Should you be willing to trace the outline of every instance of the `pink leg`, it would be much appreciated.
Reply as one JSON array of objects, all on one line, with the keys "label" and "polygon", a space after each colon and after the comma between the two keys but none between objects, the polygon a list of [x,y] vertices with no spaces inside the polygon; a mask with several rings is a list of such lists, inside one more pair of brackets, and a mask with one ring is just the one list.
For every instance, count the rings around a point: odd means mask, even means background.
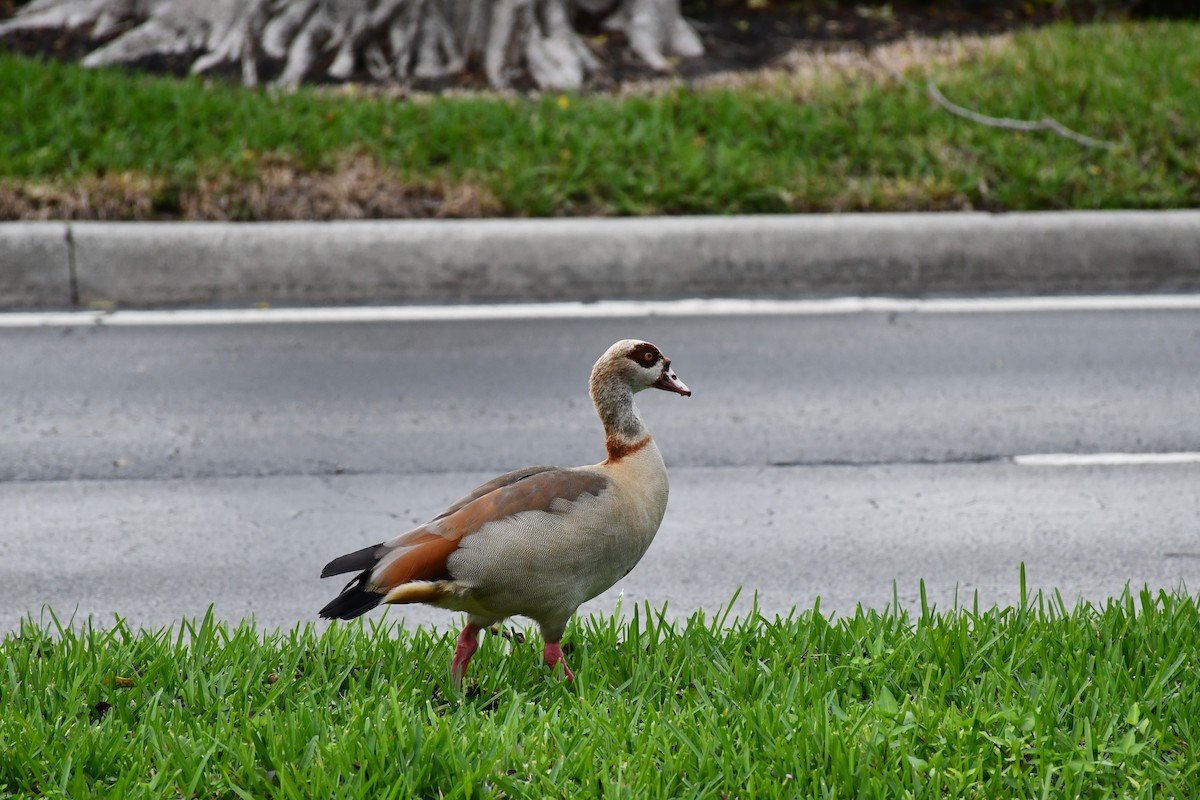
[{"label": "pink leg", "polygon": [[546,642],[544,650],[544,658],[546,663],[552,672],[557,665],[561,664],[563,669],[564,675],[568,682],[573,682],[575,677],[566,662],[559,642]]},{"label": "pink leg", "polygon": [[463,629],[458,637],[457,644],[452,663],[452,677],[455,685],[461,686],[465,673],[466,668],[471,658],[478,648],[478,639],[481,627],[468,623]]}]

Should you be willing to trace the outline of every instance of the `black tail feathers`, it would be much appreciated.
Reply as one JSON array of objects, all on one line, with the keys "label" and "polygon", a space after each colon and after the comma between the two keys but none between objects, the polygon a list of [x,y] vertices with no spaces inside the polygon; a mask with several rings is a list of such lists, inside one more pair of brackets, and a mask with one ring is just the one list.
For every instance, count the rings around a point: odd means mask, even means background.
[{"label": "black tail feathers", "polygon": [[339,557],[328,563],[321,572],[322,578],[354,571],[361,572],[345,586],[341,593],[318,612],[322,618],[349,620],[362,615],[379,605],[385,594],[367,590],[370,574],[383,549],[382,542]]},{"label": "black tail feathers", "polygon": [[338,596],[321,609],[319,613],[322,618],[350,620],[362,615],[379,605],[384,597],[383,593],[366,590],[370,575],[370,570],[365,570],[349,582]]},{"label": "black tail feathers", "polygon": [[384,548],[384,543],[379,543],[338,557],[329,562],[322,570],[320,578],[322,578],[354,571],[358,571],[372,568],[378,560]]}]

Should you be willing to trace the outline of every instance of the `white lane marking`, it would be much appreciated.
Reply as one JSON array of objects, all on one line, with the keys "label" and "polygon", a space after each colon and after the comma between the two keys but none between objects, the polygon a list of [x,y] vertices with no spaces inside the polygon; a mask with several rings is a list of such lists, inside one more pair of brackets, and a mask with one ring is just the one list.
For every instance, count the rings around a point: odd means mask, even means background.
[{"label": "white lane marking", "polygon": [[1172,465],[1189,464],[1200,464],[1200,452],[1134,453],[1114,453],[1075,454],[1065,453],[1031,454],[1014,456],[1013,460],[1017,465],[1039,467],[1114,466]]},{"label": "white lane marking", "polygon": [[0,312],[0,328],[84,326],[158,326],[382,322],[629,318],[707,316],[770,315],[818,316],[869,313],[949,314],[1142,310],[1200,310],[1200,294],[1175,295],[1050,296],[989,298],[951,298],[917,299],[877,297],[847,297],[823,299],[776,300],[764,299],[695,299],[652,301],[619,301],[460,305],[372,306],[44,312]]}]

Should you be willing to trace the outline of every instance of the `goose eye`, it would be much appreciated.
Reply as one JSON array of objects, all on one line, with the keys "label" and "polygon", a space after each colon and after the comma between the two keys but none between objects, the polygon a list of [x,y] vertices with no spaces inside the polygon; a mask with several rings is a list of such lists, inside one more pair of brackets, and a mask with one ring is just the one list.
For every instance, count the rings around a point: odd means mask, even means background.
[{"label": "goose eye", "polygon": [[652,345],[648,343],[640,343],[628,352],[626,357],[636,364],[638,364],[645,368],[653,367],[656,362],[662,357],[660,352]]}]

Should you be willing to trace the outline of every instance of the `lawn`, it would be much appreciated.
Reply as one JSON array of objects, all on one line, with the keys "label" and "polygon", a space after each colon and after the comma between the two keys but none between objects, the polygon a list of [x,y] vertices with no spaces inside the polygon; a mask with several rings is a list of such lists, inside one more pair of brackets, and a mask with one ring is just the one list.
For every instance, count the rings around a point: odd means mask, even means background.
[{"label": "lawn", "polygon": [[[534,216],[978,209],[1005,210],[1195,207],[1200,202],[1200,25],[1194,21],[1056,25],[957,46],[924,45],[903,58],[904,48],[805,66],[703,87],[676,86],[623,94],[504,96],[481,94],[401,99],[372,95],[360,87],[308,88],[289,94],[245,90],[227,83],[101,70],[0,54],[0,217],[209,218],[247,219],[347,216]],[[931,77],[953,102],[996,117],[1039,119],[1045,116],[1113,146],[1090,149],[1051,133],[1002,130],[956,117],[931,101],[925,82]]]},{"label": "lawn", "polygon": [[135,632],[124,626],[74,629],[29,624],[0,643],[0,793],[55,797],[743,797],[1191,797],[1200,783],[1200,698],[1196,651],[1200,635],[1200,597],[1142,591],[1094,606],[1038,596],[1011,608],[861,612],[828,619],[818,607],[783,618],[700,616],[676,625],[644,606],[619,619],[592,617],[574,626],[566,636],[578,681],[573,687],[546,674],[537,641],[486,635],[461,692],[448,681],[453,634],[357,624],[264,633],[245,623],[232,630],[208,618],[158,632]]}]

